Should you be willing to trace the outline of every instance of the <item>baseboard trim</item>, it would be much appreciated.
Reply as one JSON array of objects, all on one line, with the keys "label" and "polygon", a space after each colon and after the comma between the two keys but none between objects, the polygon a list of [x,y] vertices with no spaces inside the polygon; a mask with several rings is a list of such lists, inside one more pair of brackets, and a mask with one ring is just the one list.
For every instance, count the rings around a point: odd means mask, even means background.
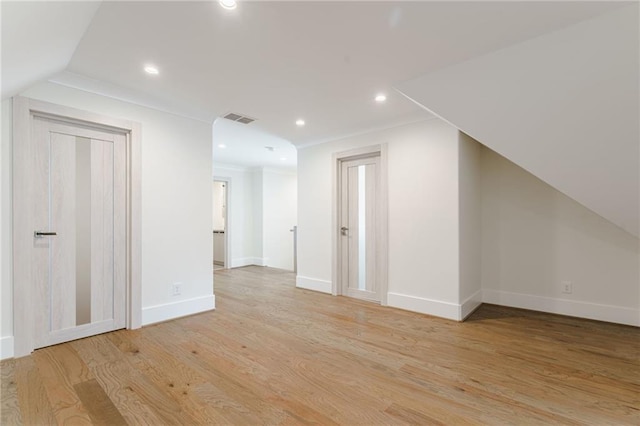
[{"label": "baseboard trim", "polygon": [[396,293],[389,292],[387,300],[388,306],[410,311],[421,313],[444,318],[459,321],[461,318],[461,305],[453,303]]},{"label": "baseboard trim", "polygon": [[458,320],[463,321],[470,315],[478,308],[479,308],[483,301],[483,290],[478,290],[472,295],[463,301],[460,307],[459,312],[459,316]]},{"label": "baseboard trim", "polygon": [[164,304],[147,307],[143,308],[142,313],[142,326],[147,325],[172,319],[203,312],[215,309],[215,295],[208,295],[200,297]]},{"label": "baseboard trim", "polygon": [[247,266],[266,266],[268,258],[248,257],[242,258],[236,258],[231,260],[231,268],[235,268]]},{"label": "baseboard trim", "polygon": [[8,359],[14,357],[14,336],[6,336],[1,338],[0,339],[0,360]]},{"label": "baseboard trim", "polygon": [[332,285],[331,281],[322,280],[301,276],[298,275],[296,278],[296,287],[299,288],[332,294]]},{"label": "baseboard trim", "polygon": [[526,294],[508,292],[488,289],[484,289],[482,293],[482,302],[487,303],[525,309],[570,316],[635,326],[640,326],[640,311],[635,309],[609,305],[555,298],[545,297]]}]

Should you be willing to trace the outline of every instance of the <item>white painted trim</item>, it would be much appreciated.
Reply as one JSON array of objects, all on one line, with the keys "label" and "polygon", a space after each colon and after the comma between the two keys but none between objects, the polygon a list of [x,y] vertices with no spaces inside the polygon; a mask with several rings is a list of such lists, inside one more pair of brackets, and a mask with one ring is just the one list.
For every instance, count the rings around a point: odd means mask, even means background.
[{"label": "white painted trim", "polygon": [[310,147],[326,143],[328,143],[350,138],[383,131],[408,125],[431,120],[436,119],[439,117],[431,116],[424,116],[423,113],[416,113],[408,117],[378,126],[373,126],[357,131],[348,133],[338,134],[329,137],[313,140],[299,144],[294,144],[298,151]]},{"label": "white painted trim", "polygon": [[126,322],[129,329],[136,329],[142,327],[142,188],[141,184],[142,172],[142,127],[140,123],[132,122],[127,136],[129,163],[129,187],[128,208],[129,236],[128,242],[130,251],[129,260],[129,281]]},{"label": "white painted trim", "polygon": [[235,268],[247,266],[252,265],[251,258],[233,258],[231,261],[230,268]]},{"label": "white painted trim", "polygon": [[0,360],[8,359],[14,357],[14,336],[5,336],[0,339]]},{"label": "white painted trim", "polygon": [[306,277],[298,275],[296,278],[296,287],[298,288],[316,291],[331,294],[332,292],[332,282],[313,278]]},{"label": "white painted trim", "polygon": [[388,306],[410,311],[426,314],[443,318],[454,320],[459,320],[460,310],[460,305],[454,303],[424,298],[402,294],[389,292],[387,298]]},{"label": "white painted trim", "polygon": [[504,306],[520,308],[596,320],[635,326],[640,326],[640,310],[637,309],[572,300],[538,296],[526,294],[487,289],[483,289],[482,294],[482,299],[484,303],[489,303]]},{"label": "white painted trim", "polygon": [[460,304],[459,315],[458,320],[462,321],[468,317],[472,313],[482,304],[483,294],[481,289],[480,289],[463,301],[461,305]]},{"label": "white painted trim", "polygon": [[146,94],[136,90],[128,89],[115,85],[67,71],[63,71],[48,79],[50,83],[125,102],[177,116],[194,120],[210,124],[217,118],[210,113],[186,104],[182,104],[178,105],[175,100],[169,103],[152,95]]},{"label": "white painted trim", "polygon": [[147,325],[155,323],[195,314],[215,309],[215,295],[213,294],[194,298],[165,304],[146,307],[142,309],[142,324]]},{"label": "white painted trim", "polygon": [[230,171],[244,172],[249,170],[250,169],[248,167],[228,164],[217,162],[214,158],[213,165],[213,169],[214,175],[215,173],[217,177],[217,171],[222,169]]},{"label": "white painted trim", "polygon": [[263,172],[278,174],[291,175],[297,175],[297,169],[295,168],[276,168],[272,166],[268,167],[263,167],[261,168]]},{"label": "white painted trim", "polygon": [[231,260],[231,268],[235,268],[247,266],[267,266],[268,258],[250,257],[245,257],[243,258],[235,258]]},{"label": "white painted trim", "polygon": [[388,186],[388,143],[383,143],[380,147],[380,192],[379,194],[381,199],[379,215],[378,231],[379,241],[379,255],[377,268],[379,283],[381,287],[380,294],[380,302],[381,306],[388,306],[388,243],[389,239],[388,228],[389,195]]}]

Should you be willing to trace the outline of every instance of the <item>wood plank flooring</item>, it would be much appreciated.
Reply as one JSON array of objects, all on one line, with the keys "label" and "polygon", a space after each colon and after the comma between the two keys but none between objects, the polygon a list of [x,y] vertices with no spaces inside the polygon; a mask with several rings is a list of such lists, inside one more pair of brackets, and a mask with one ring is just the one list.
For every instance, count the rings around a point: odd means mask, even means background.
[{"label": "wood plank flooring", "polygon": [[294,274],[258,266],[214,272],[217,310],[131,331],[122,330],[39,350],[29,357],[1,362],[1,425],[61,424],[240,425],[279,424],[368,425],[549,424],[640,425],[640,329],[624,326],[488,305],[484,305],[463,324],[354,300],[294,288]]}]

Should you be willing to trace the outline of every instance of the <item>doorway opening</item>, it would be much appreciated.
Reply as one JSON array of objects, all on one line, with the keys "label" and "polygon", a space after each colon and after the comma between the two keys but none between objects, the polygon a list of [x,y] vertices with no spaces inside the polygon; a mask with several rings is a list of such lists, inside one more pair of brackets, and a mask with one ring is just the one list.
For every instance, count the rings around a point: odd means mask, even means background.
[{"label": "doorway opening", "polygon": [[213,270],[230,269],[229,258],[229,226],[228,222],[229,218],[228,212],[229,194],[229,182],[228,178],[214,178],[213,185]]}]

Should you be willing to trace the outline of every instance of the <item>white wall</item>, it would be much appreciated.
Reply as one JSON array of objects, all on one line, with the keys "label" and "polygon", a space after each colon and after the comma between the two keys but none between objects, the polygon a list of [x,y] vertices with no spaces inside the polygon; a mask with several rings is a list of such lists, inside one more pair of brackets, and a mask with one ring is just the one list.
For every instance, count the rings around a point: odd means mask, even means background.
[{"label": "white wall", "polygon": [[[454,319],[462,319],[482,302],[493,303],[640,326],[640,257],[639,240],[442,121],[431,120],[423,122],[300,149],[299,160],[299,228],[298,287],[331,292],[332,230],[332,153],[383,143],[388,143],[389,217],[388,305]],[[573,281],[573,294],[561,294],[561,281]]]},{"label": "white wall", "polygon": [[289,231],[297,224],[297,178],[295,173],[289,171],[264,169],[263,174],[263,248],[267,266],[293,271],[293,233]]},{"label": "white wall", "polygon": [[297,194],[297,178],[295,172],[283,169],[247,168],[233,165],[214,163],[214,177],[231,179],[229,201],[229,236],[231,240],[231,267],[239,267],[249,265],[256,265],[293,270],[293,237],[289,229],[296,224],[297,208],[296,198]]},{"label": "white wall", "polygon": [[458,259],[458,131],[440,120],[430,120],[300,149],[298,153],[298,221],[299,227],[298,286],[327,292],[331,291],[332,229],[331,214],[334,203],[332,196],[332,154],[354,148],[388,143],[389,231],[388,305],[453,318],[459,316]]},{"label": "white wall", "polygon": [[640,235],[640,150],[639,37],[639,7],[636,3],[569,27],[426,75],[398,86],[403,93],[489,147],[574,199],[636,236]]},{"label": "white wall", "polygon": [[226,207],[225,192],[225,182],[216,181],[212,183],[213,205],[213,230],[225,230],[225,216],[224,212]]},{"label": "white wall", "polygon": [[467,317],[482,301],[481,262],[481,167],[480,159],[481,145],[464,133],[459,132],[459,242],[460,274],[460,290],[459,298],[463,307],[462,318]]},{"label": "white wall", "polygon": [[[143,324],[214,308],[212,278],[211,153],[211,124],[197,121],[51,83],[43,83],[23,92],[24,96],[110,116],[123,118],[142,123],[142,288]],[[170,297],[170,285],[175,282],[182,282],[182,295]],[[10,281],[2,281],[2,294],[8,294]],[[3,211],[10,194],[2,191]],[[7,143],[7,137],[3,129],[3,148]],[[7,314],[3,305],[3,317]]]},{"label": "white wall", "polygon": [[13,298],[12,273],[12,188],[12,144],[12,99],[2,101],[1,108],[0,173],[0,311],[0,359],[8,358],[13,356],[13,312],[12,308]]},{"label": "white wall", "polygon": [[[639,240],[551,187],[521,168],[485,147],[481,151],[482,183],[482,284],[484,301],[488,302],[629,324],[640,325],[640,259]],[[573,294],[561,293],[561,281],[573,281]]]},{"label": "white wall", "polygon": [[263,172],[261,168],[257,168],[250,171],[252,182],[252,188],[253,206],[252,210],[253,224],[253,240],[254,238],[253,250],[254,264],[262,266],[266,265],[268,260],[265,255],[264,250],[264,227],[263,220],[264,210],[263,203],[264,205],[263,195],[264,191]]},{"label": "white wall", "polygon": [[414,310],[450,317],[448,309],[455,306],[456,312],[459,299],[459,284],[458,175],[458,131],[440,120],[430,120],[424,123],[393,129],[380,137],[380,141],[389,141],[388,155],[389,215],[389,305],[410,308],[410,300],[416,303]]}]

